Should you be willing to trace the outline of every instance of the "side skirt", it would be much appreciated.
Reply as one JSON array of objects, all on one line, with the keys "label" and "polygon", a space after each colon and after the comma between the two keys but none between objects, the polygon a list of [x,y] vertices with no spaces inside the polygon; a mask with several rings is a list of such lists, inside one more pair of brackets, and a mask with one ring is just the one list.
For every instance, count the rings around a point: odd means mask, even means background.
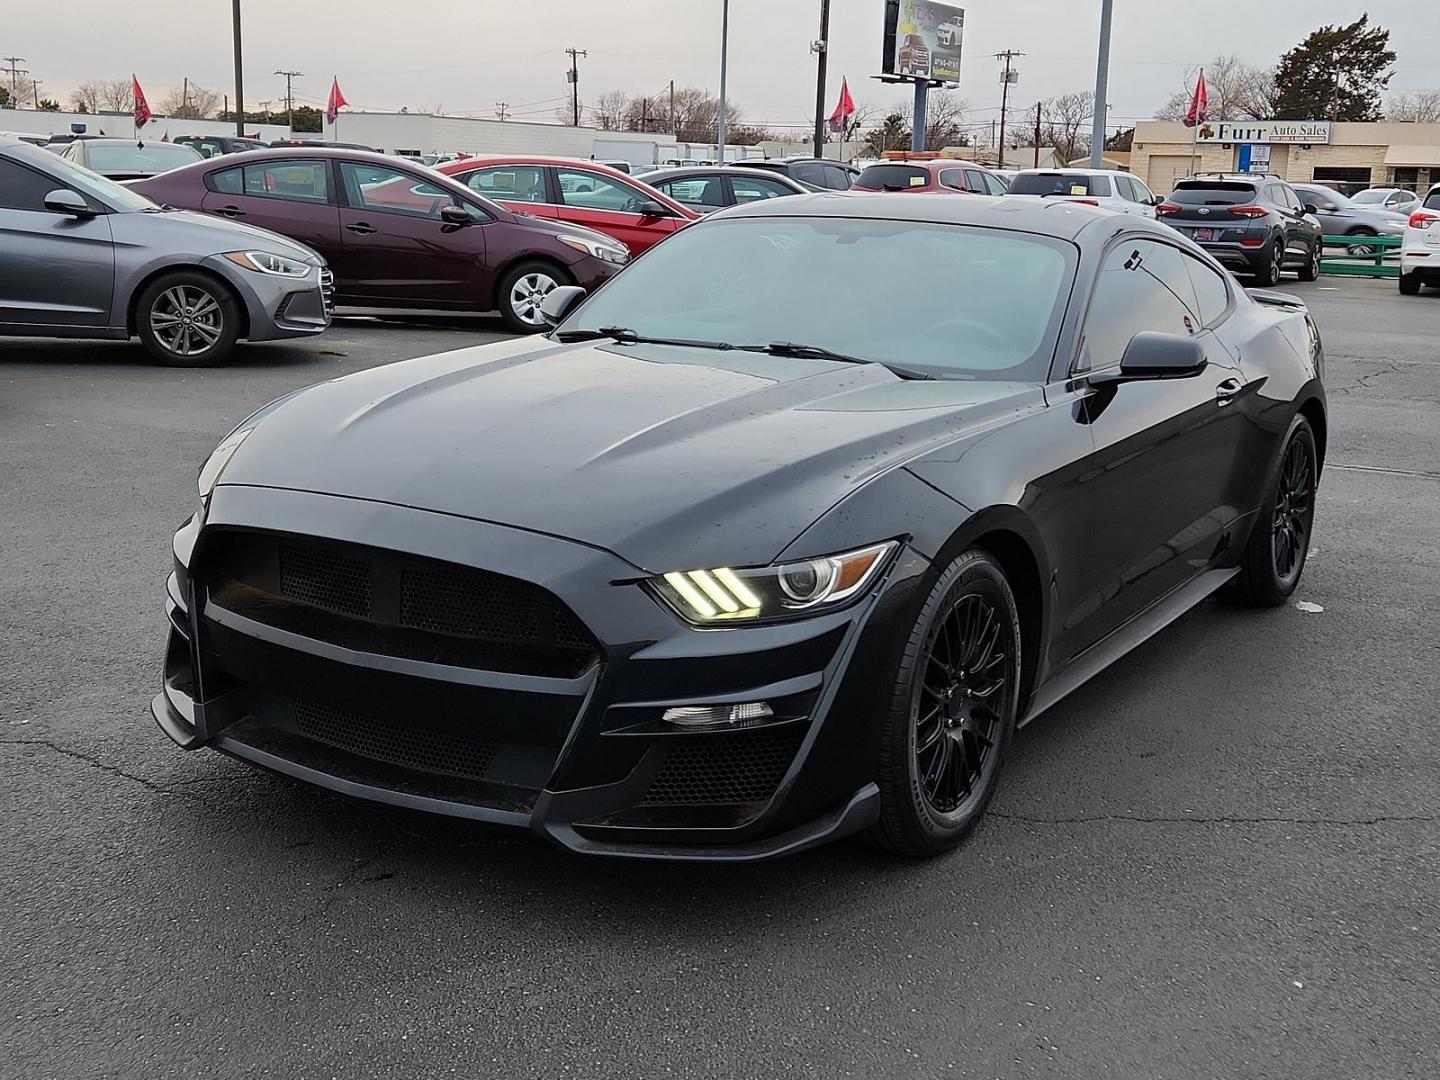
[{"label": "side skirt", "polygon": [[1030,708],[1017,726],[1024,726],[1097,674],[1149,639],[1219,589],[1240,571],[1236,568],[1211,569],[1162,597],[1127,623],[1077,657],[1053,678],[1038,689],[1032,697]]}]

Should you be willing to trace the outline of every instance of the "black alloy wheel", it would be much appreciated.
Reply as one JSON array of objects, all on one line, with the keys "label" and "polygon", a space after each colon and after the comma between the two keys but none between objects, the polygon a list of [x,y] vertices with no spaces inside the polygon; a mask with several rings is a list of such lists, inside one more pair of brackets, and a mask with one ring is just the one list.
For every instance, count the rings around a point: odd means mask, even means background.
[{"label": "black alloy wheel", "polygon": [[958,557],[942,574],[924,604],[902,656],[891,703],[882,732],[880,769],[881,819],[871,831],[871,839],[892,851],[913,856],[937,855],[956,846],[976,823],[994,793],[1005,750],[1015,726],[1020,677],[1020,630],[1015,601],[1001,568],[988,553],[974,548]]},{"label": "black alloy wheel", "polygon": [[1293,418],[1270,483],[1240,561],[1241,572],[1230,584],[1229,593],[1244,602],[1260,606],[1278,606],[1294,592],[1303,574],[1313,536],[1316,486],[1318,482],[1319,458],[1312,427],[1302,414]]}]

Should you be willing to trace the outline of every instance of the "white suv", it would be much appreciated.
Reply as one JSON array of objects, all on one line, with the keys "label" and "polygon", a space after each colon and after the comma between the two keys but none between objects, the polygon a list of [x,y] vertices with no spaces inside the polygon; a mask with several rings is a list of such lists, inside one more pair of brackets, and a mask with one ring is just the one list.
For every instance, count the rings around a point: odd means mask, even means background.
[{"label": "white suv", "polygon": [[1137,176],[1121,171],[1074,168],[1056,169],[1032,169],[1021,169],[1011,180],[1006,197],[1026,197],[1073,201],[1103,207],[1124,213],[1156,218],[1155,206],[1160,202]]},{"label": "white suv", "polygon": [[1398,290],[1405,295],[1417,295],[1424,284],[1440,287],[1440,184],[1435,184],[1429,190],[1422,203],[1411,215],[1403,236],[1401,251],[1401,271]]}]

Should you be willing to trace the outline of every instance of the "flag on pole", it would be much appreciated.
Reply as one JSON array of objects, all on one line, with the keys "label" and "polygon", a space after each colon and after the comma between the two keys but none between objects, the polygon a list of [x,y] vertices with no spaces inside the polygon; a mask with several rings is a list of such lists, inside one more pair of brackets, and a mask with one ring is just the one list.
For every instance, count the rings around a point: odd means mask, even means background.
[{"label": "flag on pole", "polygon": [[332,77],[332,84],[326,108],[326,120],[333,125],[341,108],[349,104],[338,85],[338,77]]},{"label": "flag on pole", "polygon": [[1193,95],[1187,112],[1183,120],[1185,126],[1193,128],[1206,122],[1209,118],[1209,108],[1208,89],[1202,68],[1199,73]]},{"label": "flag on pole", "polygon": [[855,104],[848,88],[848,80],[842,79],[842,87],[839,101],[829,120],[829,127],[832,133],[843,133],[847,131],[849,123],[856,111]]},{"label": "flag on pole", "polygon": [[137,129],[148,123],[152,115],[150,108],[137,78],[132,72],[133,109],[134,124]]}]

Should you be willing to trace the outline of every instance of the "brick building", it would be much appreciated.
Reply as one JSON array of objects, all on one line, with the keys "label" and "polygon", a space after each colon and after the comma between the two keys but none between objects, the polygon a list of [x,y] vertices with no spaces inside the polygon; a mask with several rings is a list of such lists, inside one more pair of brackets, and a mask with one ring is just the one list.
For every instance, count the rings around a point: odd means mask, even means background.
[{"label": "brick building", "polygon": [[[1251,171],[1276,173],[1290,181],[1333,180],[1356,186],[1395,186],[1423,192],[1431,183],[1440,183],[1440,124],[1398,123],[1331,123],[1323,121],[1211,121],[1195,133],[1176,121],[1139,121],[1136,126],[1130,168],[1158,194],[1168,193],[1176,180],[1194,171]],[[1192,160],[1192,138],[1199,135]]]}]

